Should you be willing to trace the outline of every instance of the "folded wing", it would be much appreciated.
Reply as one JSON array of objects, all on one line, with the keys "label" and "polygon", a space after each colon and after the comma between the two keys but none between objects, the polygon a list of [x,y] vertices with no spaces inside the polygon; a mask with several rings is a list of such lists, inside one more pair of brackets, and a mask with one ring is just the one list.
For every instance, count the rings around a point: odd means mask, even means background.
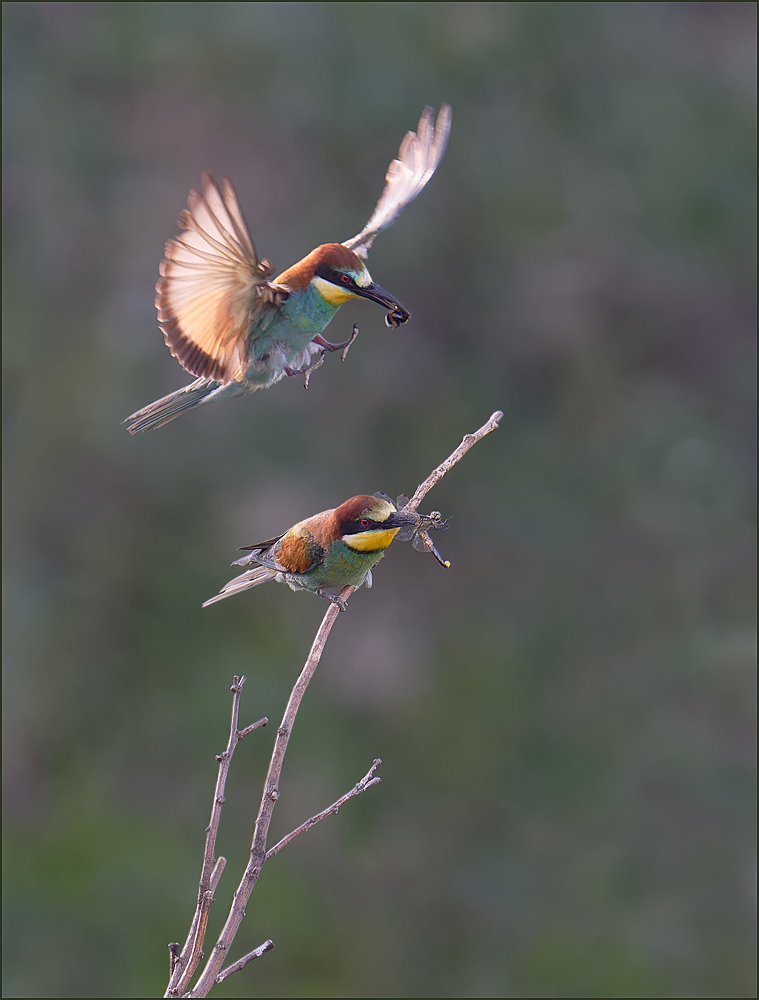
[{"label": "folded wing", "polygon": [[447,144],[453,114],[449,105],[442,105],[433,126],[434,110],[428,106],[424,109],[416,132],[407,132],[401,144],[397,158],[390,163],[386,176],[386,184],[372,216],[361,232],[343,244],[365,259],[377,234],[391,225],[407,205],[416,198],[426,185],[439,165]]},{"label": "folded wing", "polygon": [[246,337],[253,313],[270,299],[261,293],[273,271],[268,261],[260,261],[250,237],[231,181],[224,177],[221,188],[210,174],[203,173],[201,193],[192,189],[188,198],[188,207],[180,213],[178,224],[184,232],[166,243],[165,256],[159,267],[160,278],[156,286],[156,304],[159,324],[171,353],[187,371],[196,376],[228,381],[241,377],[246,367]]},{"label": "folded wing", "polygon": [[203,603],[201,607],[206,607],[221,600],[274,579],[277,575],[277,571],[268,567],[260,565],[228,581],[217,595]]}]

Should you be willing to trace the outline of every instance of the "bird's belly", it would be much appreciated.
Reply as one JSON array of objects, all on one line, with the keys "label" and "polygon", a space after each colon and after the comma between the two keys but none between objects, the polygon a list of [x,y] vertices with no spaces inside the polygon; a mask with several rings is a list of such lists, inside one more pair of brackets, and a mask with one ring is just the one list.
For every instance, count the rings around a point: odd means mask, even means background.
[{"label": "bird's belly", "polygon": [[379,550],[372,552],[356,552],[338,543],[341,551],[331,553],[318,571],[318,586],[325,587],[360,586],[369,570],[373,568],[382,558],[385,550]]},{"label": "bird's belly", "polygon": [[320,299],[315,301],[313,294],[294,293],[282,307],[263,316],[256,327],[251,331],[246,380],[257,388],[268,387],[283,378],[286,368],[300,368],[307,359],[306,351],[314,336],[322,332],[338,310]]}]

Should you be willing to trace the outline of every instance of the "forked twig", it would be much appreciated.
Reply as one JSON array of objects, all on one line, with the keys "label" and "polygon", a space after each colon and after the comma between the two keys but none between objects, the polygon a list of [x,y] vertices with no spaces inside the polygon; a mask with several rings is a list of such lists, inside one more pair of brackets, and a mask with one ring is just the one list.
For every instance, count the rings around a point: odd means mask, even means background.
[{"label": "forked twig", "polygon": [[[273,943],[268,941],[224,969],[223,964],[243,918],[247,903],[264,865],[294,839],[328,816],[336,813],[342,805],[381,780],[374,774],[382,760],[375,760],[369,772],[347,793],[326,809],[312,817],[267,850],[266,843],[274,807],[279,797],[279,782],[285,755],[296,716],[307,687],[316,670],[326,643],[340,610],[333,602],[325,613],[303,668],[293,688],[281,723],[278,729],[254,829],[248,864],[236,891],[226,922],[194,988],[185,992],[200,959],[211,904],[225,861],[220,857],[214,866],[213,855],[227,772],[234,748],[242,736],[266,723],[265,718],[241,731],[237,730],[240,690],[245,679],[234,677],[232,723],[227,750],[219,758],[219,772],[210,826],[207,831],[206,846],[196,911],[185,946],[178,955],[178,945],[170,945],[171,963],[171,980],[165,997],[206,997],[213,987],[273,947]],[[484,425],[472,434],[467,434],[459,446],[417,489],[406,508],[416,510],[429,490],[480,440],[496,428],[504,414],[497,410]],[[347,586],[340,591],[340,598],[346,602],[356,588]]]},{"label": "forked twig", "polygon": [[[317,667],[330,632],[340,610],[337,604],[330,604],[320,625],[301,673],[292,690],[276,739],[265,782],[260,808],[256,819],[248,864],[234,896],[228,917],[198,981],[187,997],[205,997],[216,982],[229,948],[243,919],[246,906],[266,859],[266,841],[274,807],[279,797],[279,779],[294,721],[305,691]],[[340,597],[346,600],[355,590],[348,585],[341,590]]]},{"label": "forked twig", "polygon": [[214,861],[215,847],[227,777],[233,753],[239,741],[254,730],[266,725],[268,721],[265,717],[242,730],[238,729],[239,711],[241,692],[246,679],[243,675],[234,677],[231,689],[233,693],[230,732],[227,747],[217,758],[219,765],[210,821],[206,831],[206,839],[196,909],[187,939],[180,953],[178,943],[170,944],[170,982],[165,996],[181,996],[186,989],[199,963],[209,914],[215,891],[226,864],[226,858],[220,857]]}]

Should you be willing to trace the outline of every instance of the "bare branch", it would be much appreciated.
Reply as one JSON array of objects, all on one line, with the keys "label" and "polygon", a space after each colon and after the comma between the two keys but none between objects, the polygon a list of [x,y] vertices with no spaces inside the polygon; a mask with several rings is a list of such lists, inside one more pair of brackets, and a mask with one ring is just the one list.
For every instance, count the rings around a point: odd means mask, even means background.
[{"label": "bare branch", "polygon": [[246,679],[235,675],[231,689],[233,693],[230,732],[226,750],[216,758],[219,765],[210,821],[206,831],[206,839],[196,909],[186,942],[180,954],[170,945],[171,965],[170,981],[165,997],[180,997],[187,988],[202,956],[202,950],[211,904],[226,863],[224,857],[214,861],[215,847],[228,772],[235,748],[244,735],[266,724],[268,720],[264,718],[240,731],[238,725],[241,691]]},{"label": "bare branch", "polygon": [[[215,985],[273,947],[269,941],[222,971],[222,965],[242,921],[247,903],[264,865],[295,838],[329,815],[335,814],[344,803],[380,781],[375,772],[381,761],[375,760],[370,770],[353,789],[325,810],[309,819],[267,851],[266,844],[274,807],[279,797],[279,782],[285,755],[296,716],[307,687],[314,674],[340,609],[338,603],[332,603],[325,613],[303,668],[293,688],[281,723],[278,729],[254,829],[248,865],[235,892],[229,914],[219,937],[194,988],[184,993],[200,960],[200,954],[214,892],[225,863],[221,857],[214,867],[213,854],[225,783],[231,757],[237,742],[246,734],[266,723],[265,718],[241,731],[237,729],[240,690],[245,679],[235,677],[230,740],[226,751],[219,757],[219,775],[207,839],[196,914],[182,954],[174,965],[170,987],[165,997],[205,997]],[[406,508],[416,510],[427,493],[463,456],[476,443],[497,427],[503,413],[497,410],[479,430],[465,436],[461,444],[417,489]],[[338,595],[344,604],[353,593],[354,588],[346,585]]]},{"label": "bare branch", "polygon": [[426,495],[444,476],[478,441],[497,428],[503,416],[502,411],[495,411],[484,425],[472,434],[465,435],[459,447],[433,471],[430,475],[417,489],[408,505],[411,509],[416,510]]},{"label": "bare branch", "polygon": [[275,846],[268,850],[265,856],[265,861],[269,861],[295,838],[329,816],[337,814],[341,806],[350,799],[355,797],[363,792],[368,788],[380,782],[381,778],[375,776],[375,771],[382,762],[379,758],[374,760],[373,764],[368,773],[347,793],[326,809],[310,818],[299,827],[292,831],[278,842]]},{"label": "bare branch", "polygon": [[257,948],[247,954],[220,972],[215,979],[217,984],[239,971],[252,961],[256,959],[274,948],[274,943],[269,939]]}]

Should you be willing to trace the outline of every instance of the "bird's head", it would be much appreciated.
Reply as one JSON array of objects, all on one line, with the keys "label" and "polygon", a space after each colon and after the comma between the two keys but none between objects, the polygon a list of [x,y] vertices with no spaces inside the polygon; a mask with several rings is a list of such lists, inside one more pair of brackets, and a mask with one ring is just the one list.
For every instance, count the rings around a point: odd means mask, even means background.
[{"label": "bird's head", "polygon": [[362,258],[342,244],[330,243],[318,247],[300,262],[278,277],[275,281],[304,289],[309,283],[329,305],[338,307],[353,297],[362,297],[378,303],[388,309],[386,320],[388,326],[397,326],[408,321],[410,314],[392,295],[374,282]]},{"label": "bird's head", "polygon": [[335,537],[340,539],[352,549],[362,552],[373,552],[386,549],[400,529],[415,521],[414,515],[401,514],[389,499],[366,495],[360,495],[347,500],[333,512],[333,530]]}]

